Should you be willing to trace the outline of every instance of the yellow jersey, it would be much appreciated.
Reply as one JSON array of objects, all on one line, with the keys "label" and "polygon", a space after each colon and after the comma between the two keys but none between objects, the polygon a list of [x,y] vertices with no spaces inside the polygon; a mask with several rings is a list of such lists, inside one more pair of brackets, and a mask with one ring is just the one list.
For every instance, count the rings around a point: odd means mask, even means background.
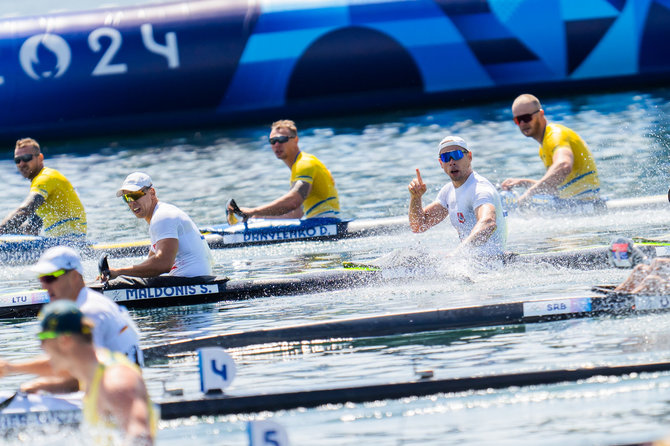
[{"label": "yellow jersey", "polygon": [[574,160],[572,170],[564,181],[558,187],[558,197],[562,199],[574,199],[588,201],[599,199],[600,185],[596,165],[593,157],[586,144],[576,132],[562,125],[551,123],[547,124],[539,154],[546,168],[552,166],[554,151],[559,147],[566,147],[572,151]]},{"label": "yellow jersey", "polygon": [[48,237],[69,236],[79,236],[86,235],[87,225],[84,207],[70,182],[57,170],[45,167],[31,181],[30,193],[38,194],[44,198],[44,203],[36,209],[36,214],[42,219],[44,235]]},{"label": "yellow jersey", "polygon": [[322,162],[314,156],[303,152],[299,152],[291,168],[291,185],[300,180],[312,185],[311,190],[308,196],[304,200],[303,204],[304,218],[310,218],[322,216],[336,217],[340,208],[338,195],[332,175]]},{"label": "yellow jersey", "polygon": [[[138,366],[130,361],[125,354],[117,352],[112,352],[106,349],[97,349],[96,354],[100,362],[98,367],[95,372],[93,379],[85,392],[83,399],[82,413],[85,421],[93,430],[95,441],[97,445],[103,445],[114,444],[113,431],[118,431],[119,427],[110,419],[101,417],[98,409],[100,384],[106,368],[115,365],[123,365],[137,371],[141,376],[141,371]],[[153,404],[147,394],[147,404],[149,413],[151,436],[155,438],[157,430],[157,416]]]}]

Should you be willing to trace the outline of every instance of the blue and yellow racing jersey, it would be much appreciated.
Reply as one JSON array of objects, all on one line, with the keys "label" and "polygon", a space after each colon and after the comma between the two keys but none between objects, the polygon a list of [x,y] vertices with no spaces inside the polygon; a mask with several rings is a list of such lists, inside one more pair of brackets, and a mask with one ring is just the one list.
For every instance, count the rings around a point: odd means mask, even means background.
[{"label": "blue and yellow racing jersey", "polygon": [[336,217],[340,208],[338,195],[332,175],[322,162],[313,155],[302,152],[300,152],[297,157],[291,168],[291,185],[298,181],[303,181],[312,185],[311,190],[308,196],[304,200],[303,204],[304,218],[310,218],[324,216]]},{"label": "blue and yellow racing jersey", "polygon": [[[100,414],[99,406],[100,388],[101,382],[106,369],[111,366],[120,365],[131,368],[141,375],[141,371],[137,365],[131,362],[124,354],[117,352],[112,352],[106,349],[97,349],[96,353],[100,362],[96,370],[93,378],[85,392],[83,400],[82,413],[85,421],[95,434],[94,436],[95,444],[101,445],[114,444],[110,436],[113,430],[117,430],[121,428],[114,421]],[[146,400],[149,414],[149,427],[153,438],[155,438],[158,428],[158,416],[148,395]]]},{"label": "blue and yellow racing jersey", "polygon": [[30,192],[41,195],[45,201],[35,212],[42,219],[44,235],[49,237],[68,236],[85,236],[87,228],[85,210],[78,196],[70,182],[57,170],[45,167],[32,179]]},{"label": "blue and yellow racing jersey", "polygon": [[574,160],[572,170],[565,180],[558,187],[558,197],[564,199],[574,199],[587,201],[599,199],[600,185],[596,165],[593,157],[586,144],[576,132],[562,125],[553,123],[546,126],[543,141],[538,152],[546,168],[552,166],[554,151],[559,147],[566,147],[572,151]]}]

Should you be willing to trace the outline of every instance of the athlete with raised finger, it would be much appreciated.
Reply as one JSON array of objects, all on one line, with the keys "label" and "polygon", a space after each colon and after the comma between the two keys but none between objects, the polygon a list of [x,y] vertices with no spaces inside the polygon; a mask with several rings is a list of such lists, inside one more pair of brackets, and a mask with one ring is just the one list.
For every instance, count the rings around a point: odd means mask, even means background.
[{"label": "athlete with raised finger", "polygon": [[412,231],[417,233],[425,231],[439,223],[449,216],[452,224],[456,229],[461,242],[457,251],[470,254],[475,257],[501,257],[505,248],[507,233],[505,218],[500,197],[494,186],[485,178],[475,172],[472,168],[472,153],[463,139],[456,136],[447,136],[438,145],[438,157],[440,165],[451,181],[442,188],[433,202],[424,208],[422,204],[422,196],[427,191],[418,169],[416,178],[411,181],[408,187],[410,193],[409,220]]}]

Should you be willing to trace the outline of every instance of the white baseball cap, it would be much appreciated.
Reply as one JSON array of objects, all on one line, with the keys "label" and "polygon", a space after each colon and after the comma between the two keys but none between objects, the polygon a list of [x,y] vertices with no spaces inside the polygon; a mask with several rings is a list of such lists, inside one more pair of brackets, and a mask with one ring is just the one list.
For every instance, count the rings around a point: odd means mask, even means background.
[{"label": "white baseball cap", "polygon": [[41,275],[51,274],[62,269],[67,270],[76,270],[82,275],[84,274],[80,256],[77,251],[70,247],[64,246],[57,246],[51,248],[44,252],[37,263],[30,269]]},{"label": "white baseball cap", "polygon": [[142,172],[133,172],[126,177],[120,189],[117,191],[116,196],[119,197],[123,194],[123,191],[128,191],[133,192],[138,191],[144,188],[151,187],[152,183],[151,177],[147,174]]},{"label": "white baseball cap", "polygon": [[465,140],[457,136],[447,136],[439,143],[438,148],[438,154],[446,147],[451,146],[457,146],[467,151],[470,151],[467,144]]}]

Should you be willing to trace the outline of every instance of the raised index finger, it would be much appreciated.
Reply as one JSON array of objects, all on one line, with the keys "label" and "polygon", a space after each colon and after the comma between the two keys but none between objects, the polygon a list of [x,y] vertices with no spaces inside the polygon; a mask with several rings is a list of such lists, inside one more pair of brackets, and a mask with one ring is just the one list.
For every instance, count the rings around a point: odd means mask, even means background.
[{"label": "raised index finger", "polygon": [[421,177],[419,168],[416,168],[416,170],[417,178],[420,184],[423,184],[422,178]]}]

